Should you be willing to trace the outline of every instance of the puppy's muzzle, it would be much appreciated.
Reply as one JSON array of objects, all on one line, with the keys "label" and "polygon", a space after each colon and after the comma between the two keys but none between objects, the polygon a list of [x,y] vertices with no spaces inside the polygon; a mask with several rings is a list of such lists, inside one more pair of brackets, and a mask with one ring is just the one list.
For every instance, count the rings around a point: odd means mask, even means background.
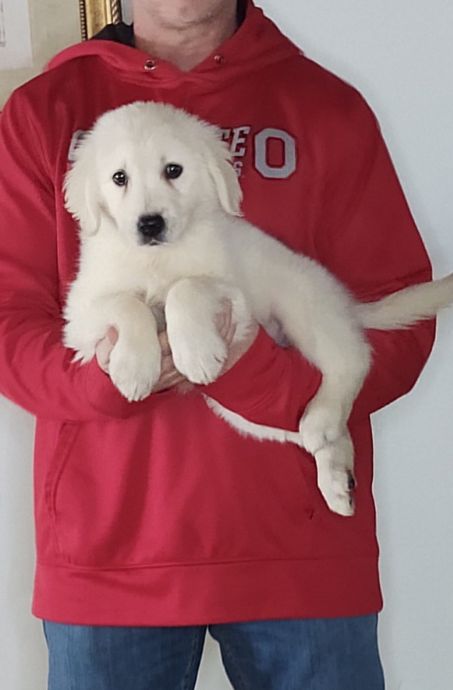
[{"label": "puppy's muzzle", "polygon": [[166,223],[163,217],[159,214],[150,214],[140,216],[137,223],[137,227],[140,239],[140,243],[149,245],[161,243],[165,240]]}]

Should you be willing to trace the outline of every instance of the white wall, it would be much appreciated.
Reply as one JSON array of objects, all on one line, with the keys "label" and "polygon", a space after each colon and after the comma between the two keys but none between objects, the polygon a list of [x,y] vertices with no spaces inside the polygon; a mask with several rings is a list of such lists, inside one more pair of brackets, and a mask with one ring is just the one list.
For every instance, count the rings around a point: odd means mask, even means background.
[{"label": "white wall", "polygon": [[[30,16],[33,62],[33,67],[16,70],[3,70],[0,63],[0,111],[12,89],[34,76],[45,64],[52,55],[65,47],[79,40],[80,34],[79,9],[77,0],[28,0]],[[10,6],[13,5],[14,0],[10,0]]]},{"label": "white wall", "polygon": [[[453,313],[441,315],[436,348],[415,392],[375,416],[376,456],[376,489],[382,557],[382,576],[386,605],[380,624],[381,649],[387,677],[387,690],[450,690],[453,686],[453,554],[452,550],[453,524],[453,358]],[[453,84],[451,73],[453,66],[453,3],[446,0],[319,0],[262,0],[262,5],[309,55],[359,87],[377,112],[410,203],[432,257],[437,275],[453,270],[453,129]],[[0,662],[4,690],[45,690],[45,655],[39,625],[29,614],[33,556],[31,504],[31,475],[32,419],[5,401],[0,401],[0,430],[3,451],[0,466]],[[226,690],[230,688],[221,669],[217,647],[208,637],[196,690]]]}]

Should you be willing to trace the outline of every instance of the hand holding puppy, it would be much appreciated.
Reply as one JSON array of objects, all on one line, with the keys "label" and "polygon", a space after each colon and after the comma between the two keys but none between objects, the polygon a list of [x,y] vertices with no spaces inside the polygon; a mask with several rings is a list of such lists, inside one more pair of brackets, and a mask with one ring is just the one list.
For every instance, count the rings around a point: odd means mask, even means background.
[{"label": "hand holding puppy", "polygon": [[[234,337],[236,326],[232,321],[232,306],[230,300],[225,300],[222,311],[215,316],[215,324],[219,334],[224,341],[228,348],[228,357],[221,373],[228,371],[248,349],[255,339],[259,329],[257,323],[250,329],[245,339],[232,345]],[[193,385],[175,368],[166,331],[161,331],[158,336],[162,354],[161,367],[161,376],[151,392],[155,393],[178,386],[189,386]],[[109,367],[110,355],[118,339],[118,333],[114,327],[110,327],[103,339],[99,341],[96,347],[96,357],[98,365],[105,373],[109,374]]]}]

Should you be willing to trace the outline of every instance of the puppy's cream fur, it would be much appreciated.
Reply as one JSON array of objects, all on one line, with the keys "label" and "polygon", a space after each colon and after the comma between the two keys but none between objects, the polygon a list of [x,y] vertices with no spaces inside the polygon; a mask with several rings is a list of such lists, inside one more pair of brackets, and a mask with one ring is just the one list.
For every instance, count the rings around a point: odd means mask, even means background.
[{"label": "puppy's cream fur", "polygon": [[[353,468],[353,450],[346,426],[353,402],[369,369],[371,356],[363,328],[394,329],[428,317],[453,300],[453,276],[436,282],[410,288],[372,304],[357,304],[344,287],[320,264],[294,252],[240,218],[241,190],[227,150],[215,128],[172,106],[154,103],[134,103],[103,114],[76,151],[76,160],[65,181],[67,207],[79,222],[81,242],[80,268],[68,295],[65,311],[65,344],[76,351],[76,358],[86,363],[95,355],[95,346],[112,324],[120,334],[111,355],[109,372],[113,382],[130,401],[147,397],[161,374],[156,315],[163,309],[175,366],[192,382],[205,384],[217,379],[227,356],[225,345],[214,325],[214,318],[226,296],[233,302],[233,319],[238,325],[235,338],[241,341],[254,318],[272,334],[280,331],[323,373],[321,388],[306,410],[297,433],[253,424],[208,398],[207,402],[213,410],[242,432],[263,439],[296,443],[315,456],[320,489],[332,511],[349,516],[353,511],[349,481]],[[162,215],[167,226],[162,241],[153,245],[141,245],[136,223],[142,215]],[[178,179],[167,179],[163,171],[169,162],[183,166],[183,172]],[[127,172],[128,181],[125,187],[117,187],[111,178],[118,169]]]}]

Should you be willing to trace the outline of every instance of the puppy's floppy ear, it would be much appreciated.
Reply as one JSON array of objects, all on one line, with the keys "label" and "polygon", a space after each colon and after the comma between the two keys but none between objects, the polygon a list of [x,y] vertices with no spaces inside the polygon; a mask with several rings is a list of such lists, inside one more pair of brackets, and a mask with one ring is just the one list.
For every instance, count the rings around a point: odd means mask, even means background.
[{"label": "puppy's floppy ear", "polygon": [[95,166],[94,152],[91,143],[92,134],[86,133],[77,145],[73,153],[73,163],[64,180],[65,205],[69,212],[78,220],[82,237],[96,234],[99,228],[101,217],[101,204]]},{"label": "puppy's floppy ear", "polygon": [[227,145],[220,139],[217,131],[214,136],[210,137],[205,149],[205,157],[207,161],[207,168],[213,182],[221,205],[225,212],[234,215],[241,215],[240,207],[242,199],[242,193],[237,174],[232,164],[230,154]]}]

